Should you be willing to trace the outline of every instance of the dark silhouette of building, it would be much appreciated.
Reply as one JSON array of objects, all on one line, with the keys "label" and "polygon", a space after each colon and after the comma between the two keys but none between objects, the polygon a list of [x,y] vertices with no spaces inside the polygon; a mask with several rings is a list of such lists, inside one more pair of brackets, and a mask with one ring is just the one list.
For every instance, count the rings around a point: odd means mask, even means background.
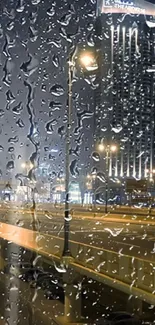
[{"label": "dark silhouette of building", "polygon": [[111,157],[109,167],[109,176],[121,177],[152,178],[154,168],[155,134],[154,128],[155,114],[155,18],[155,5],[141,0],[124,1],[118,0],[99,0],[97,8],[96,31],[96,46],[99,68],[97,73],[97,77],[99,86],[95,92],[95,119],[94,130],[96,142],[101,140],[110,143],[116,143],[118,146],[117,154]]}]

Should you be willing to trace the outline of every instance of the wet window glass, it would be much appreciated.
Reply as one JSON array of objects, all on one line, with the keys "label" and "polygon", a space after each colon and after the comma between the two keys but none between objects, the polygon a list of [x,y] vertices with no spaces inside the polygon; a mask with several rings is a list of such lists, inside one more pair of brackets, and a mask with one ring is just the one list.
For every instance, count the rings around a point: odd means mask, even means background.
[{"label": "wet window glass", "polygon": [[65,324],[110,325],[126,325],[155,324],[155,296],[155,128],[155,1],[131,0],[1,0],[0,7],[0,175],[0,324],[17,325],[61,325]]}]

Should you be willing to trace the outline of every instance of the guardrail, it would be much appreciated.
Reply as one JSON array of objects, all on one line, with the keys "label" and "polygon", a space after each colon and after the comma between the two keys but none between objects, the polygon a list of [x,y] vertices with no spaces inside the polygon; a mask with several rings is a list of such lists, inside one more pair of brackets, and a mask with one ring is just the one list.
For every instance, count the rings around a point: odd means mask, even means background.
[{"label": "guardrail", "polygon": [[[70,241],[70,247],[73,260],[69,260],[69,266],[76,270],[78,272],[91,278],[127,293],[127,294],[136,296],[140,299],[145,301],[155,306],[155,262],[116,253],[116,252],[74,241]],[[57,263],[62,263],[63,240],[62,238],[41,233],[34,232],[34,231],[14,226],[8,224],[0,223],[0,237],[10,242],[11,241],[18,245],[34,251],[40,254],[49,263],[53,264],[53,260]]]},{"label": "guardrail", "polygon": [[[70,247],[72,256],[74,260],[72,266],[79,270],[81,267],[81,272],[89,276],[127,293],[130,295],[131,294],[138,296],[140,299],[152,304],[155,305],[155,262],[149,261],[134,257],[120,254],[112,251],[77,242],[70,241]],[[40,237],[39,246],[44,247],[46,252],[45,255],[54,255],[61,258],[63,247],[63,239],[54,236],[44,235],[41,239]]]}]

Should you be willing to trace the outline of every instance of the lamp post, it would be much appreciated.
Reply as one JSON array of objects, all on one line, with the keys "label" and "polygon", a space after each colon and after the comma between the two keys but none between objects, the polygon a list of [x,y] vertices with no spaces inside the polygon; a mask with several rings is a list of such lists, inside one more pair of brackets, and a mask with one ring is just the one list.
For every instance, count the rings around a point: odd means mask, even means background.
[{"label": "lamp post", "polygon": [[63,256],[71,256],[69,245],[69,232],[70,228],[69,213],[70,215],[69,206],[69,160],[70,140],[71,122],[72,102],[72,76],[74,68],[74,63],[72,58],[70,59],[68,63],[68,105],[67,118],[66,137],[65,142],[66,140],[65,157],[65,204],[64,223],[64,243]]},{"label": "lamp post", "polygon": [[117,146],[115,144],[109,145],[110,144],[106,145],[102,144],[104,143],[100,143],[98,146],[98,150],[101,152],[105,151],[106,155],[106,161],[105,176],[106,176],[105,179],[105,213],[109,212],[108,211],[108,196],[109,188],[108,183],[109,167],[109,163],[110,153],[113,153],[117,151]]},{"label": "lamp post", "polygon": [[[70,219],[69,198],[69,177],[70,175],[69,170],[70,156],[69,158],[70,145],[71,125],[72,104],[72,86],[73,74],[75,66],[75,62],[72,55],[72,57],[69,57],[68,66],[68,101],[67,110],[68,108],[67,115],[66,140],[65,138],[66,143],[65,152],[65,203],[64,224],[64,245],[62,257],[70,257],[71,255],[70,249],[69,246],[69,239],[70,223]],[[80,57],[80,62],[88,71],[90,67],[94,65],[94,71],[98,67],[95,67],[94,61],[95,63],[95,58],[91,55],[88,53],[84,52]]]}]

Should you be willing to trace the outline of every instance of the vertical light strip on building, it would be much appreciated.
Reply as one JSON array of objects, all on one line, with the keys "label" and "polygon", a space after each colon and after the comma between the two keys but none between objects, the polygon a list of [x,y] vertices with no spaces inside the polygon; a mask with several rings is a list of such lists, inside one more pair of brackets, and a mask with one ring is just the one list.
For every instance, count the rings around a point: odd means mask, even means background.
[{"label": "vertical light strip on building", "polygon": [[[129,97],[130,100],[130,93],[131,87],[130,89],[131,83],[131,42],[132,32],[132,28],[129,28],[129,83],[128,87]],[[128,139],[127,152],[127,177],[130,177],[130,142]],[[129,129],[130,127],[130,122],[129,124]],[[131,120],[131,115],[130,118]]]},{"label": "vertical light strip on building", "polygon": [[[113,65],[114,57],[113,59],[114,47],[114,27],[112,24],[111,29],[111,81],[113,84]],[[110,154],[109,172],[109,176],[112,176],[113,159],[113,158]],[[111,97],[111,105],[113,108],[113,103],[112,96]]]},{"label": "vertical light strip on building", "polygon": [[[135,179],[136,175],[136,126],[134,123],[133,127],[134,133],[134,143],[133,158],[133,176]],[[135,51],[136,53],[137,44],[137,40],[138,42],[137,37],[138,35],[137,30],[137,26],[135,29],[135,26],[132,32],[133,32],[133,35],[135,35]],[[136,84],[137,78],[137,61],[136,61],[135,62],[134,77],[135,84]],[[134,116],[134,111],[133,114]],[[135,59],[136,60],[136,57]]]},{"label": "vertical light strip on building", "polygon": [[[119,154],[117,151],[117,155],[116,158],[117,156],[116,161],[116,178],[118,176],[120,172],[119,167],[120,152]],[[120,35],[120,25],[118,25],[117,28],[117,46],[116,44],[117,48],[117,52],[119,55],[119,49]],[[117,106],[118,104],[118,90],[117,92]],[[118,70],[118,67],[117,68]]]},{"label": "vertical light strip on building", "polygon": [[[122,72],[123,77],[122,80],[122,84],[121,95],[122,99],[121,116],[121,124],[123,128],[124,114],[124,66],[125,50],[125,38],[126,28],[124,27],[122,28],[123,42],[123,51],[122,64],[122,68],[123,74]],[[120,176],[123,177],[124,169],[124,153],[122,149],[121,154],[121,165]],[[121,139],[120,140],[121,142]]]}]

